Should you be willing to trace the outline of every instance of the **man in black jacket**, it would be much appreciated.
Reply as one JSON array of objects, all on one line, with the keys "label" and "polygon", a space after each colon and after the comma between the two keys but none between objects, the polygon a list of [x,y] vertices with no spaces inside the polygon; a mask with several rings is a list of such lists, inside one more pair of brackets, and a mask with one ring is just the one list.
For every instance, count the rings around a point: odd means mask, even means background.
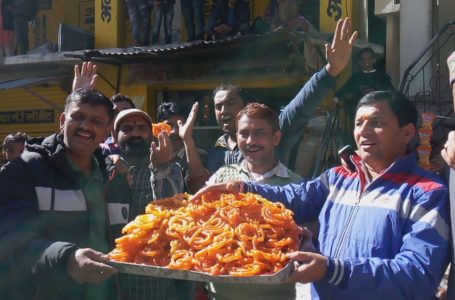
[{"label": "man in black jacket", "polygon": [[68,96],[64,111],[60,117],[60,133],[44,138],[38,138],[27,141],[26,150],[20,157],[6,166],[0,174],[0,266],[6,266],[15,271],[5,278],[9,281],[10,291],[19,299],[99,299],[113,299],[108,295],[107,278],[117,272],[114,268],[106,264],[108,247],[107,205],[103,200],[103,191],[107,178],[104,161],[98,148],[99,143],[105,140],[109,133],[114,114],[112,102],[100,92],[80,89]]}]

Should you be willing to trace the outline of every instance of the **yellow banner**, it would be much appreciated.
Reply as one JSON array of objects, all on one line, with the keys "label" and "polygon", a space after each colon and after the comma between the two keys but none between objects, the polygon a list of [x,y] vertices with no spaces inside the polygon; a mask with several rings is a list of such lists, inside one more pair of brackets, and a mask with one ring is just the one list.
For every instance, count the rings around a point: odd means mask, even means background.
[{"label": "yellow banner", "polygon": [[95,0],[95,48],[108,48],[123,47],[125,39],[125,22],[126,16],[122,0]]},{"label": "yellow banner", "polygon": [[91,0],[83,0],[79,2],[79,26],[83,28],[92,32],[94,32],[94,20],[95,16],[94,7],[94,2]]},{"label": "yellow banner", "polygon": [[348,17],[352,17],[353,13],[353,0],[320,0],[320,31],[323,33],[333,33],[335,29],[337,21],[342,18]]}]

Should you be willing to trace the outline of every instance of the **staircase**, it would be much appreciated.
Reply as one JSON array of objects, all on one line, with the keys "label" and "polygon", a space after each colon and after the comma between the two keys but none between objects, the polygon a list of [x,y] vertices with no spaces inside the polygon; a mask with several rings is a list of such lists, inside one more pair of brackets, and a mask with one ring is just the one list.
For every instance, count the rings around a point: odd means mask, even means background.
[{"label": "staircase", "polygon": [[455,20],[452,20],[439,30],[410,66],[406,70],[400,84],[399,91],[407,96],[414,101],[419,112],[434,112],[438,116],[433,123],[433,132],[431,140],[432,152],[431,158],[438,161],[439,154],[447,138],[448,133],[455,128],[454,102],[452,98],[452,92],[449,83],[448,69],[446,63],[447,56],[455,49]]}]

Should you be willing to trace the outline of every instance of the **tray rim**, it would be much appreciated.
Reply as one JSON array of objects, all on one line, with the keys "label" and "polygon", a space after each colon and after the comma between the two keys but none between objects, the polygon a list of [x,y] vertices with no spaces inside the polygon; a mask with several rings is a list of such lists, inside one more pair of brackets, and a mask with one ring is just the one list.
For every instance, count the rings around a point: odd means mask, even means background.
[{"label": "tray rim", "polygon": [[291,261],[282,269],[276,273],[264,275],[244,276],[238,276],[222,275],[214,276],[203,272],[188,270],[176,270],[165,267],[154,266],[150,265],[114,261],[112,260],[107,263],[116,268],[119,273],[131,274],[156,277],[179,279],[194,281],[232,283],[255,284],[282,284],[285,280],[296,268],[295,262]]}]

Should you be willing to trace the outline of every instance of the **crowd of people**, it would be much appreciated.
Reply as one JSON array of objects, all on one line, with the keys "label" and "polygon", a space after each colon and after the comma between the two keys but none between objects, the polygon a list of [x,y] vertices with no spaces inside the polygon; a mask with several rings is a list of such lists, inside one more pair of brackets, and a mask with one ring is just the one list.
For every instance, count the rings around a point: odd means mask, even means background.
[{"label": "crowd of people", "polygon": [[36,0],[0,0],[0,57],[18,54],[25,54],[29,51],[28,28],[28,23],[36,18],[38,10],[38,4]]},{"label": "crowd of people", "polygon": [[[180,0],[180,8],[186,30],[186,41],[222,39],[228,37],[253,33],[260,33],[281,28],[288,30],[297,30],[314,34],[318,31],[300,14],[296,0],[270,0],[265,15],[261,18],[252,19],[249,2],[244,0],[217,0],[206,21],[205,12],[206,0]],[[172,28],[175,6],[175,0],[124,0],[128,17],[132,26],[133,46],[145,46],[160,44],[169,44],[176,40],[172,35]],[[0,0],[0,57],[21,54],[26,54],[29,50],[29,41],[28,37],[29,23],[37,17],[39,1],[35,0]],[[164,37],[160,38],[161,27],[163,27]]]},{"label": "crowd of people", "polygon": [[[180,4],[186,30],[188,42],[199,40],[215,40],[237,35],[245,35],[249,33],[259,33],[280,28],[284,28],[288,30],[297,30],[312,33],[318,32],[299,12],[296,0],[270,0],[264,18],[252,20],[249,2],[244,0],[217,0],[214,7],[206,23],[204,14],[205,0],[181,0]],[[136,46],[156,45],[159,41],[161,23],[164,29],[164,44],[172,43],[172,25],[174,14],[175,0],[125,0],[129,17],[132,23],[133,39]],[[154,13],[154,23],[151,27],[151,17]]]},{"label": "crowd of people", "polygon": [[[164,102],[158,109],[158,122],[167,122],[173,130],[154,136],[152,132],[153,117],[135,106],[128,96],[118,94],[108,98],[96,89],[96,65],[90,62],[76,67],[72,93],[67,97],[64,111],[60,117],[60,131],[48,137],[30,138],[22,133],[10,134],[3,143],[3,152],[9,162],[0,170],[0,299],[194,299],[295,299],[301,292],[314,299],[433,299],[449,263],[453,246],[450,229],[449,187],[439,176],[420,167],[414,150],[410,145],[416,134],[418,112],[413,102],[385,86],[366,88],[349,107],[353,120],[353,139],[358,149],[338,166],[325,171],[316,179],[302,178],[286,167],[291,150],[302,138],[305,127],[319,105],[334,87],[338,76],[349,63],[358,33],[352,32],[350,19],[341,19],[337,24],[332,42],[325,47],[327,64],[312,76],[280,113],[258,102],[249,103],[239,86],[220,84],[213,92],[215,115],[223,134],[207,152],[197,147],[192,133],[200,104],[194,103],[190,111],[180,107],[178,102]],[[287,256],[299,265],[283,285],[246,285],[213,283],[199,284],[189,281],[119,273],[109,263],[108,253],[121,233],[122,227],[144,212],[145,206],[151,201],[184,192],[192,193],[194,200],[206,191],[252,192],[281,203],[294,212],[295,221],[302,226],[306,247]],[[455,166],[455,135],[451,133],[442,154],[449,166]],[[448,60],[455,100],[455,52]],[[371,52],[364,51],[360,53],[361,61],[372,61]],[[454,293],[455,279],[451,277],[452,289],[448,293]],[[374,73],[370,65],[368,74]]]}]

